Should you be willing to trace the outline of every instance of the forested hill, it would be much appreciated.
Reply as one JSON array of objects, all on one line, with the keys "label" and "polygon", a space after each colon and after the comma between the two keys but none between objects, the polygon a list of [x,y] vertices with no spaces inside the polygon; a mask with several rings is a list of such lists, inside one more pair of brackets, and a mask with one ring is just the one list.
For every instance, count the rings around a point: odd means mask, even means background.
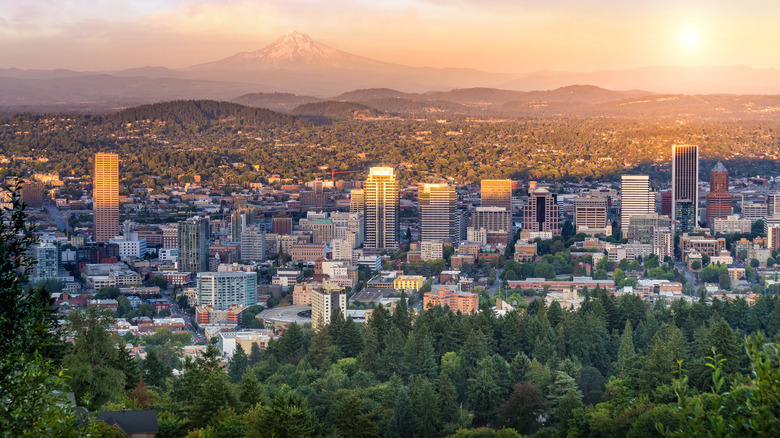
[{"label": "forested hill", "polygon": [[349,120],[359,118],[376,117],[382,114],[381,112],[364,104],[355,102],[323,101],[325,102],[316,102],[299,105],[292,112],[293,114],[313,120],[317,121],[342,120]]},{"label": "forested hill", "polygon": [[250,107],[230,102],[207,100],[180,100],[144,105],[126,109],[105,117],[107,120],[120,123],[129,123],[144,120],[154,120],[183,125],[207,125],[215,123],[225,123],[238,126],[299,126],[308,125],[306,121],[293,116],[272,111],[267,109]]}]

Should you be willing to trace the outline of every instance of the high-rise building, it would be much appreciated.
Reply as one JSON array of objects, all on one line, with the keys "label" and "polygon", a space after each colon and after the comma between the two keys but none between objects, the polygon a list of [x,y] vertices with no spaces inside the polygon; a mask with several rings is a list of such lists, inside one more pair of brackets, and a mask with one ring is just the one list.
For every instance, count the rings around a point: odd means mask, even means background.
[{"label": "high-rise building", "polygon": [[280,235],[288,235],[292,234],[292,217],[274,217],[272,220],[272,233]]},{"label": "high-rise building", "polygon": [[780,193],[773,193],[768,195],[767,196],[767,216],[771,217],[772,216],[780,216]]},{"label": "high-rise building", "polygon": [[350,191],[350,213],[358,213],[363,214],[365,209],[365,193],[364,189],[354,189]]},{"label": "high-rise building", "polygon": [[492,231],[499,231],[510,232],[506,228],[507,220],[510,214],[504,207],[478,207],[471,213],[471,222],[469,227],[475,229],[484,229],[489,232]]},{"label": "high-rise building", "polygon": [[481,180],[481,207],[498,207],[505,208],[509,214],[509,218],[504,228],[511,234],[512,196],[512,180]]},{"label": "high-rise building", "polygon": [[693,232],[696,225],[695,214],[696,211],[694,202],[687,199],[682,199],[675,201],[675,216],[674,229],[676,234],[689,233]]},{"label": "high-rise building", "polygon": [[661,192],[661,203],[660,214],[665,216],[672,217],[672,190],[666,190]]},{"label": "high-rise building", "polygon": [[242,233],[240,241],[241,243],[241,259],[245,261],[261,261],[265,260],[264,256],[265,242],[265,232],[259,225],[253,225],[246,228],[246,230]]},{"label": "high-rise building", "polygon": [[529,193],[529,199],[527,204],[523,206],[523,218],[522,227],[524,232],[552,232],[553,236],[561,233],[560,226],[559,206],[556,201],[556,196],[543,187],[537,187],[535,190]]},{"label": "high-rise building", "polygon": [[588,232],[592,230],[602,230],[606,231],[608,224],[608,208],[609,206],[607,198],[601,197],[578,197],[573,200],[575,211],[575,226],[578,232]]},{"label": "high-rise building", "polygon": [[330,281],[324,280],[321,290],[316,290],[311,292],[312,320],[312,328],[317,329],[330,324],[333,312],[338,307],[341,311],[342,315],[346,315],[347,301],[347,295],[344,288]]},{"label": "high-rise building", "polygon": [[197,277],[197,285],[198,305],[205,307],[210,307],[216,310],[229,310],[233,305],[250,306],[257,304],[257,273],[251,272],[235,271],[237,272],[198,272]]},{"label": "high-rise building", "polygon": [[230,233],[231,241],[237,243],[241,241],[241,237],[243,233],[246,229],[248,225],[247,215],[245,211],[239,210],[235,210],[231,213],[230,220]]},{"label": "high-rise building", "polygon": [[649,190],[649,175],[622,175],[621,180],[621,229],[624,237],[627,235],[631,217],[637,215],[643,215],[650,214],[655,212],[655,194]]},{"label": "high-rise building", "polygon": [[195,274],[209,270],[209,250],[210,228],[208,219],[196,216],[183,221],[178,224],[178,245],[179,253],[178,268],[179,272],[189,272]]},{"label": "high-rise building", "polygon": [[655,228],[668,228],[672,225],[669,216],[653,214],[637,215],[631,216],[629,225],[626,230],[626,235],[629,242],[637,242],[643,244],[649,244],[653,243]]},{"label": "high-rise building", "polygon": [[767,228],[767,246],[770,250],[774,251],[780,249],[780,226],[772,226]]},{"label": "high-rise building", "polygon": [[455,188],[446,184],[422,184],[419,188],[418,195],[420,222],[420,241],[446,241],[452,243],[457,243],[456,217],[457,199]]},{"label": "high-rise building", "polygon": [[732,211],[732,198],[728,191],[729,174],[721,162],[718,162],[710,173],[710,191],[706,197],[706,218],[708,227],[713,227],[714,219],[724,219],[731,215]]},{"label": "high-rise building", "polygon": [[164,225],[160,227],[162,234],[162,247],[171,249],[178,248],[178,224],[172,224],[168,225]]},{"label": "high-rise building", "polygon": [[394,169],[390,167],[374,167],[370,169],[369,176],[364,185],[365,207],[365,236],[364,247],[372,249],[397,249],[399,245],[400,226],[399,221],[399,198],[398,183],[395,178]]},{"label": "high-rise building", "polygon": [[95,242],[106,242],[111,238],[119,235],[119,192],[118,155],[109,153],[97,153],[94,157],[93,199]]},{"label": "high-rise building", "polygon": [[34,246],[30,250],[32,258],[36,261],[31,272],[31,281],[34,282],[49,279],[54,279],[58,278],[59,268],[59,248],[48,241]]},{"label": "high-rise building", "polygon": [[[698,151],[698,145],[672,145],[672,206],[673,222],[676,227],[679,220],[677,216],[678,209],[675,205],[680,201],[684,200],[692,204],[683,208],[686,212],[686,220],[692,220],[692,224],[688,224],[682,225],[686,228],[691,228],[695,227],[698,216],[698,172],[699,168]],[[686,211],[692,206],[693,212]]]},{"label": "high-rise building", "polygon": [[26,204],[28,209],[33,209],[40,210],[43,205],[43,198],[44,184],[40,182],[30,181],[26,181],[22,183],[21,200]]}]

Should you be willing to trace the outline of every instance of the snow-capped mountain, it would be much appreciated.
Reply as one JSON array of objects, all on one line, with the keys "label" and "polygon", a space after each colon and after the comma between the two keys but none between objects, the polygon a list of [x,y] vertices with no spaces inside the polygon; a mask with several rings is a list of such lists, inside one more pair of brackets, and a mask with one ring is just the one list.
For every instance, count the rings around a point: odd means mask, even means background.
[{"label": "snow-capped mountain", "polygon": [[287,68],[367,69],[392,66],[390,64],[362,57],[338,50],[315,41],[307,35],[294,31],[290,31],[262,49],[252,52],[241,52],[229,57],[217,61],[196,65],[190,68],[196,70],[259,70]]}]

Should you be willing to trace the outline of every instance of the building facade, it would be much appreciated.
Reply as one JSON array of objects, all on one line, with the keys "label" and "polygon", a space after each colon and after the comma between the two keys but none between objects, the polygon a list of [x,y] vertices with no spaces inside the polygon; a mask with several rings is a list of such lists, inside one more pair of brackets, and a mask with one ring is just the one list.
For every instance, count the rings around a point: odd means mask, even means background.
[{"label": "building facade", "polygon": [[94,234],[96,242],[106,242],[113,237],[119,235],[119,192],[118,155],[109,153],[97,153],[94,157],[93,198],[94,222]]},{"label": "building facade", "polygon": [[732,211],[732,197],[728,191],[729,174],[721,162],[718,162],[710,172],[710,191],[706,197],[706,220],[709,227],[714,228],[714,219],[725,219],[731,215]]},{"label": "building facade", "polygon": [[183,221],[178,224],[178,268],[179,272],[187,272],[195,274],[209,270],[209,251],[210,229],[208,219],[196,216]]},{"label": "building facade", "polygon": [[400,204],[398,184],[392,167],[372,167],[369,176],[364,185],[365,207],[365,236],[364,247],[377,250],[386,249],[398,249],[400,232],[399,215]]},{"label": "building facade", "polygon": [[631,216],[651,214],[655,212],[655,198],[654,193],[649,190],[649,175],[622,175],[621,180],[621,227],[624,238],[628,234]]},{"label": "building facade", "polygon": [[527,204],[523,206],[523,216],[522,227],[524,232],[550,232],[554,235],[558,235],[561,233],[560,224],[559,207],[556,202],[556,196],[544,188],[537,188],[529,194],[529,199]]},{"label": "building facade", "polygon": [[[672,206],[673,222],[676,228],[681,220],[691,222],[693,224],[684,224],[682,228],[691,228],[695,227],[698,216],[698,189],[699,153],[697,145],[672,145]],[[688,202],[690,205],[683,209],[678,209],[676,204],[681,201]],[[682,213],[686,216],[678,218],[678,213]],[[692,207],[692,211],[687,210]]]},{"label": "building facade", "polygon": [[347,305],[347,295],[344,289],[336,284],[328,281],[324,281],[321,289],[312,291],[311,295],[312,317],[312,326],[315,330],[330,324],[333,312],[338,308],[342,315],[346,315]]},{"label": "building facade", "polygon": [[211,273],[201,272],[197,274],[197,284],[198,302],[199,306],[210,307],[216,310],[227,310],[236,305],[243,306],[248,306],[255,305],[257,301],[257,274],[254,272],[242,272],[219,272]]},{"label": "building facade", "polygon": [[456,219],[457,199],[455,188],[446,184],[423,184],[419,187],[418,194],[420,225],[420,241],[433,240],[446,241],[452,243],[457,243]]}]

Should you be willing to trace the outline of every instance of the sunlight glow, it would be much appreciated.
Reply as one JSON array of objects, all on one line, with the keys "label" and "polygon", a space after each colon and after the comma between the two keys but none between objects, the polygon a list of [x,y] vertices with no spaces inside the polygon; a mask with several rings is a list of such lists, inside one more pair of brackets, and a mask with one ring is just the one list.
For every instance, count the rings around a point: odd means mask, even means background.
[{"label": "sunlight glow", "polygon": [[678,43],[680,48],[684,50],[689,52],[698,49],[701,45],[702,36],[700,30],[695,27],[687,27],[682,29],[678,35]]}]

